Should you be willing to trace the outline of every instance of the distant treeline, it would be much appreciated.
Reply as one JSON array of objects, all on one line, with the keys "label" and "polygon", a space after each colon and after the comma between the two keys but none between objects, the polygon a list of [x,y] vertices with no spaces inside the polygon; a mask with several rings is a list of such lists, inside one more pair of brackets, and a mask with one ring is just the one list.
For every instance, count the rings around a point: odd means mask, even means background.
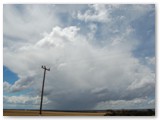
[{"label": "distant treeline", "polygon": [[155,110],[153,109],[145,109],[141,110],[110,110],[103,116],[155,116]]}]

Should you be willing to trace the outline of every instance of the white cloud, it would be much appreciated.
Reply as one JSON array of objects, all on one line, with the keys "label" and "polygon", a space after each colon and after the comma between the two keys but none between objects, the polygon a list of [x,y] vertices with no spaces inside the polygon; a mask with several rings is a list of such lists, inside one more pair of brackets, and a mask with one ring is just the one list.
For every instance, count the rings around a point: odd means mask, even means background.
[{"label": "white cloud", "polygon": [[90,9],[87,10],[87,12],[86,10],[84,14],[80,12],[78,12],[77,17],[78,19],[83,20],[86,22],[93,21],[94,22],[95,21],[102,22],[106,22],[110,21],[109,11],[105,8],[105,5],[100,4],[96,4],[94,5],[89,5]]},{"label": "white cloud", "polygon": [[88,32],[88,36],[89,40],[88,41],[90,40],[93,41],[96,33],[97,31],[97,25],[95,24],[90,24],[89,27],[90,32]]},{"label": "white cloud", "polygon": [[148,64],[155,65],[156,63],[156,58],[154,57],[145,57],[146,60]]},{"label": "white cloud", "polygon": [[76,37],[77,31],[80,29],[75,26],[71,26],[67,28],[65,28],[63,29],[57,26],[58,27],[54,27],[52,31],[49,35],[46,35],[46,37],[38,42],[36,45],[37,46],[41,47],[45,46],[43,47],[49,47],[47,48],[52,47],[63,47],[64,43],[70,41],[74,41],[74,39],[75,35]]},{"label": "white cloud", "polygon": [[[43,33],[46,32],[50,31],[53,26],[60,24],[59,21],[55,15],[54,10],[52,10],[55,8],[49,5],[19,5],[19,7],[14,5],[4,5],[4,18],[3,16],[4,21],[4,25],[3,29],[5,37],[8,37],[8,41],[4,41],[4,45],[7,46],[12,42],[12,48],[13,46],[15,50],[17,46],[17,41],[20,45],[20,46],[24,45],[26,43],[34,43],[36,40],[41,38]],[[10,45],[9,47],[11,47]]]},{"label": "white cloud", "polygon": [[[155,9],[154,8],[152,5],[109,5],[99,4],[96,4],[92,5],[88,5],[88,9],[83,13],[79,11],[78,10],[77,17],[75,13],[73,17],[86,22],[97,22],[111,24],[118,20],[120,21],[124,21],[124,20],[129,22],[133,21],[138,18],[144,15],[148,12]],[[113,16],[115,12],[116,12],[116,16]],[[117,11],[121,11],[122,12],[117,12]]]},{"label": "white cloud", "polygon": [[[108,106],[108,109],[114,109],[112,108],[117,109],[126,109],[124,108],[133,109],[142,108],[147,109],[151,107],[151,103],[153,106],[154,104],[153,100],[149,101],[151,100],[147,100],[147,98],[136,98],[132,100],[117,100],[102,102],[98,103],[96,107],[94,108],[97,109],[106,109],[105,106]],[[147,105],[144,107],[143,104]]]},{"label": "white cloud", "polygon": [[[22,95],[20,96],[5,96],[3,97],[5,105],[6,103],[9,104],[23,104],[30,105],[28,104],[33,105],[39,105],[40,103],[40,97],[38,96],[33,97],[29,96]],[[43,103],[44,105],[49,103],[50,101],[45,97],[44,96]]]},{"label": "white cloud", "polygon": [[10,90],[11,84],[7,83],[9,82],[4,81],[3,84],[3,91],[5,92],[9,92]]},{"label": "white cloud", "polygon": [[[118,6],[90,5],[89,10],[86,10],[83,15],[81,11],[77,13],[77,18],[81,20],[90,23],[85,26],[75,25],[76,24],[63,27],[57,24],[56,26],[52,24],[48,23],[44,29],[42,26],[42,33],[44,33],[45,29],[52,27],[51,31],[45,33],[43,38],[37,39],[33,42],[29,41],[25,41],[26,43],[17,47],[18,43],[14,43],[16,47],[13,49],[9,47],[4,47],[4,65],[8,67],[12,71],[18,74],[19,79],[12,85],[4,81],[4,90],[12,92],[19,91],[32,87],[34,96],[39,96],[40,94],[43,75],[43,71],[41,68],[41,64],[51,68],[51,71],[47,72],[45,84],[45,96],[50,102],[45,103],[49,107],[57,109],[78,109],[89,108],[87,109],[106,107],[106,109],[109,103],[112,107],[120,105],[127,104],[126,107],[133,106],[139,104],[143,105],[148,104],[143,98],[147,96],[146,100],[154,96],[155,90],[155,73],[149,66],[141,63],[139,59],[135,57],[132,53],[138,43],[132,35],[135,30],[129,23],[130,19],[128,13],[116,17],[111,14],[110,13],[120,9],[124,10],[125,8]],[[27,103],[28,97],[12,97],[10,102],[19,103]],[[37,9],[31,14],[37,18],[42,17],[37,14]],[[27,38],[26,36],[18,34],[20,28],[13,35],[19,35],[23,38]],[[80,33],[87,27],[90,31],[84,34]],[[32,30],[32,27],[26,27],[27,31]],[[141,12],[143,14],[147,11],[142,8]],[[92,23],[96,21],[102,24],[101,26],[95,23]],[[131,5],[132,13],[138,12],[133,9]],[[5,30],[6,34],[12,34],[7,30]],[[110,21],[111,25],[103,24]],[[95,44],[95,40],[98,43],[102,42],[104,44]],[[6,38],[7,45],[11,45]],[[119,28],[119,20],[122,22]],[[3,26],[10,26],[7,23]],[[134,19],[137,19],[137,17],[133,15]],[[43,20],[45,25],[46,20]],[[38,99],[33,97],[33,100]],[[28,10],[30,16],[30,10]],[[36,24],[42,24],[41,22]],[[22,27],[22,24],[18,26]],[[95,37],[99,35],[101,37]],[[26,98],[26,101],[22,100]],[[10,13],[5,13],[6,15]],[[33,30],[39,28],[34,28]],[[91,40],[94,39],[94,42]]]},{"label": "white cloud", "polygon": [[[69,95],[71,91],[84,90],[84,91],[89,90],[93,91],[95,87],[98,89],[102,88],[106,88],[110,91],[106,93],[101,92],[95,95],[95,93],[89,93],[93,98],[97,96],[99,98],[98,102],[105,97],[115,93],[119,91],[123,91],[127,92],[129,88],[131,94],[133,89],[134,90],[139,88],[143,90],[147,93],[147,89],[144,88],[147,86],[151,86],[150,89],[154,89],[155,81],[154,75],[150,69],[145,66],[140,64],[138,60],[131,55],[130,52],[117,47],[110,49],[106,46],[105,48],[99,48],[93,45],[87,41],[86,37],[78,33],[78,28],[74,27],[69,27],[65,28],[55,27],[52,31],[41,40],[35,44],[25,49],[19,49],[15,52],[7,52],[6,50],[4,65],[10,68],[14,71],[20,76],[20,80],[16,81],[14,85],[11,85],[12,91],[21,90],[27,88],[32,85],[34,85],[34,89],[40,91],[41,85],[42,73],[39,67],[45,63],[49,67],[51,67],[51,71],[47,73],[45,88],[47,96],[49,100],[56,99],[53,97],[57,97],[60,99],[66,99],[53,95],[59,92],[65,91],[65,94]],[[30,70],[33,70],[33,77],[30,79],[22,79],[21,76],[26,76],[30,75]],[[12,59],[16,59],[18,61],[16,63],[8,62],[8,60]],[[120,99],[122,94],[116,95],[116,99]],[[143,93],[140,93],[139,96],[144,97]],[[132,43],[126,43],[126,47],[130,44]],[[126,98],[131,95],[125,95]],[[66,32],[70,33],[72,34],[66,34]],[[20,63],[22,66],[18,67]],[[130,96],[137,96],[136,94]],[[66,104],[70,104],[70,100],[69,103],[63,103]],[[81,92],[76,94],[82,94]]]},{"label": "white cloud", "polygon": [[8,83],[8,82],[5,81],[3,84],[4,88],[4,92],[16,92],[24,90],[31,87],[33,83],[34,78],[30,76],[26,77],[22,77],[16,81],[13,85]]},{"label": "white cloud", "polygon": [[148,104],[152,104],[150,105],[154,104],[155,106],[155,100],[153,99],[149,101],[148,100]]}]

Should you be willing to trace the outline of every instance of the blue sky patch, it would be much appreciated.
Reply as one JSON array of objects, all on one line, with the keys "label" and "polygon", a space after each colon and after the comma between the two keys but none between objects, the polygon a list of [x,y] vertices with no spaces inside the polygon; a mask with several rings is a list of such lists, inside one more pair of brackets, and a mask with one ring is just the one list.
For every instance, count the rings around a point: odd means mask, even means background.
[{"label": "blue sky patch", "polygon": [[3,66],[3,81],[6,81],[11,84],[14,84],[16,80],[17,81],[19,79],[16,73],[13,72],[5,66]]}]

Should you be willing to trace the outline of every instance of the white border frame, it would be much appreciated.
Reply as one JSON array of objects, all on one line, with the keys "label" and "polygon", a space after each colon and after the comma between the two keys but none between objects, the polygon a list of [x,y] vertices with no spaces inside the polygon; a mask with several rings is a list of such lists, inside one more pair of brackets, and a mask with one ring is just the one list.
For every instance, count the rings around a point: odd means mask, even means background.
[{"label": "white border frame", "polygon": [[[105,120],[108,119],[106,118],[119,120],[124,119],[139,119],[143,120],[150,119],[160,119],[159,116],[160,111],[159,110],[160,106],[159,102],[160,102],[158,98],[160,98],[159,91],[160,91],[159,82],[159,69],[158,71],[159,65],[159,59],[160,53],[157,51],[160,51],[159,41],[159,26],[160,28],[158,21],[160,20],[159,1],[157,0],[129,0],[131,1],[125,0],[86,0],[78,0],[80,1],[72,0],[0,0],[0,24],[1,28],[0,35],[0,73],[1,80],[0,93],[0,108],[1,106],[0,112],[1,116],[1,120],[6,119],[38,119],[57,119],[64,120],[69,119],[67,120],[74,119],[74,120],[77,119],[77,120],[84,119],[91,120],[96,119],[96,120],[98,119],[96,118]],[[156,46],[155,50],[156,50],[156,88],[156,106],[155,110],[156,112],[156,116],[154,117],[118,117],[120,116],[112,117],[106,117],[108,116],[100,117],[65,117],[38,117],[40,116],[34,117],[3,117],[3,26],[3,4],[52,4],[83,4],[94,3],[113,4],[155,4],[156,18],[155,26],[156,30],[156,43],[155,41]]]}]

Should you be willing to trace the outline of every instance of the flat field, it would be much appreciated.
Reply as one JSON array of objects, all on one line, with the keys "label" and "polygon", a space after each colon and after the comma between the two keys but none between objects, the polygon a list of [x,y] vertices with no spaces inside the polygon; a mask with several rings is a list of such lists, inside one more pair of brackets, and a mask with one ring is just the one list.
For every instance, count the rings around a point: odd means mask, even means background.
[{"label": "flat field", "polygon": [[93,111],[46,111],[46,110],[41,112],[43,113],[40,115],[38,110],[3,110],[3,116],[155,116],[155,110],[150,109],[146,109],[144,110],[109,110]]},{"label": "flat field", "polygon": [[96,112],[62,112],[64,111],[60,112],[48,111],[42,111],[42,114],[40,115],[39,112],[40,111],[25,110],[4,110],[3,112],[3,116],[100,116],[104,116],[106,113],[107,112],[94,113]]}]

